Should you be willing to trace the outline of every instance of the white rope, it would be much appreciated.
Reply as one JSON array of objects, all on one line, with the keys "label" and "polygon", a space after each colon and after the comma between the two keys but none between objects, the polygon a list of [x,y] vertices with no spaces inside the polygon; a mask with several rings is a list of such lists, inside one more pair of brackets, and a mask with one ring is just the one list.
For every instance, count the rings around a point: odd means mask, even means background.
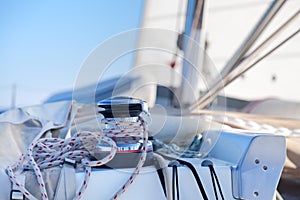
[{"label": "white rope", "polygon": [[300,137],[300,129],[291,129],[284,127],[277,127],[267,124],[262,124],[249,120],[247,120],[239,118],[226,116],[214,115],[202,115],[205,117],[213,121],[226,122],[231,122],[233,123],[249,129],[250,130],[262,131],[267,132],[274,134],[281,135],[288,137],[290,136],[293,137]]},{"label": "white rope", "polygon": [[[66,158],[74,160],[82,164],[85,168],[85,177],[82,185],[75,199],[80,199],[87,186],[91,172],[91,167],[96,166],[100,166],[108,162],[113,158],[117,151],[117,146],[113,140],[105,136],[101,135],[101,133],[93,133],[85,131],[76,134],[72,137],[67,139],[51,138],[42,138],[34,141],[30,144],[26,156],[22,155],[18,162],[14,165],[7,168],[8,175],[13,184],[19,187],[19,189],[25,196],[27,198],[31,200],[36,200],[37,198],[32,195],[26,188],[17,181],[14,171],[22,168],[25,169],[32,169],[36,175],[39,186],[43,200],[48,200],[48,197],[41,171],[43,169],[61,165],[63,164]],[[89,160],[91,150],[94,149],[98,142],[103,142],[108,144],[112,147],[110,153],[101,160],[93,161]],[[23,162],[28,161],[25,163]]]},{"label": "white rope", "polygon": [[[143,134],[143,142],[141,156],[137,165],[127,182],[124,184],[112,198],[114,200],[118,199],[127,189],[133,182],[136,177],[140,172],[142,167],[146,160],[148,143],[148,122],[147,118],[150,116],[146,113],[142,112],[139,117],[140,127],[142,127],[143,128],[138,130],[141,130],[134,133],[136,134],[132,136],[135,137],[141,135],[142,132]],[[113,135],[117,137],[120,136],[124,136],[124,131],[120,130],[119,132],[120,133]],[[128,126],[133,126],[135,125],[130,123],[132,122],[127,122],[123,121],[124,124],[129,123]]]},{"label": "white rope", "polygon": [[[148,140],[148,128],[147,120],[144,119],[148,117],[147,113],[142,113],[139,117],[137,122],[117,120],[104,120],[104,125],[109,125],[113,127],[103,129],[103,132],[94,133],[86,131],[75,134],[73,137],[67,139],[53,138],[40,138],[34,139],[32,143],[29,146],[25,155],[23,154],[15,164],[7,167],[7,173],[11,182],[17,186],[24,196],[30,200],[37,200],[37,198],[30,193],[24,186],[18,182],[15,173],[18,170],[29,169],[33,170],[36,175],[42,197],[43,200],[48,200],[48,196],[42,175],[41,170],[56,166],[62,165],[66,158],[77,161],[75,163],[80,163],[85,169],[85,177],[79,191],[76,195],[74,199],[80,199],[87,187],[89,179],[91,175],[91,167],[101,166],[113,159],[117,151],[117,147],[115,141],[110,138],[119,137],[125,137],[138,138],[143,137],[143,144],[141,150],[141,157],[134,171],[128,180],[111,199],[116,199],[125,192],[127,188],[131,185],[135,178],[139,173],[146,159]],[[100,160],[92,161],[88,158],[92,157],[92,152],[98,144],[99,142],[108,144],[111,148],[111,150],[109,154]]]}]

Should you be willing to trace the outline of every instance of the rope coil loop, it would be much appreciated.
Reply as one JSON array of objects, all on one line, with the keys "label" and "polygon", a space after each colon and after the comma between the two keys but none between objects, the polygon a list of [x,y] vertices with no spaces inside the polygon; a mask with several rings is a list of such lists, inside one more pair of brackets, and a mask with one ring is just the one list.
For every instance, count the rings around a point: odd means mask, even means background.
[{"label": "rope coil loop", "polygon": [[[113,159],[117,152],[117,145],[113,138],[116,137],[138,137],[143,138],[143,144],[141,148],[141,157],[133,173],[128,180],[111,199],[117,199],[131,184],[139,173],[146,159],[148,139],[148,131],[149,113],[142,112],[138,117],[136,122],[132,121],[121,121],[107,120],[103,123],[104,125],[103,131],[99,132],[93,132],[85,131],[76,133],[75,135],[67,139],[55,138],[38,138],[34,139],[27,149],[26,154],[22,154],[18,161],[11,166],[7,167],[6,171],[12,183],[19,188],[20,192],[29,200],[37,200],[37,198],[33,195],[17,180],[16,173],[22,173],[24,169],[33,170],[38,182],[41,195],[43,200],[49,200],[42,174],[42,170],[64,164],[65,159],[70,159],[75,161],[84,167],[85,175],[84,180],[79,190],[74,199],[80,199],[87,187],[89,179],[91,175],[92,167],[97,167],[107,163]],[[101,159],[94,160],[93,153],[99,143],[104,143],[110,146],[110,152]],[[112,128],[108,129],[104,126],[108,124],[119,128],[117,129]]]}]

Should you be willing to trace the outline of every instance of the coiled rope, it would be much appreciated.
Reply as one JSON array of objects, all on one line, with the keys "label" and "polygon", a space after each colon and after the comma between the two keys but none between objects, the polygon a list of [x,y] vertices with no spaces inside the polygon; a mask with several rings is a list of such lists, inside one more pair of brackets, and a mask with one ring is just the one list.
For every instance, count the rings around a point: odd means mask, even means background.
[{"label": "coiled rope", "polygon": [[[111,137],[125,137],[130,136],[135,137],[143,135],[143,144],[141,148],[141,157],[134,171],[126,183],[113,195],[112,199],[116,199],[125,192],[127,188],[131,185],[135,178],[139,173],[146,159],[148,138],[148,124],[145,118],[149,115],[145,113],[141,113],[137,122],[116,121],[112,120],[105,120],[104,124],[108,124],[115,127],[115,129],[110,129],[104,128],[102,132],[95,133],[86,131],[76,133],[74,136],[66,139],[54,138],[35,138],[29,146],[25,154],[22,154],[18,161],[13,165],[7,167],[6,171],[12,183],[16,185],[24,196],[30,200],[37,200],[37,198],[33,195],[17,180],[16,173],[18,170],[22,172],[23,169],[32,169],[36,176],[41,194],[43,200],[48,200],[48,196],[42,175],[41,170],[56,166],[62,165],[66,159],[74,160],[85,168],[85,175],[84,180],[79,190],[74,199],[80,199],[87,187],[89,179],[91,175],[91,167],[101,166],[112,160],[117,152],[117,146],[115,142]],[[90,159],[92,156],[92,152],[99,143],[106,143],[111,147],[111,151],[104,158],[95,161]]]}]

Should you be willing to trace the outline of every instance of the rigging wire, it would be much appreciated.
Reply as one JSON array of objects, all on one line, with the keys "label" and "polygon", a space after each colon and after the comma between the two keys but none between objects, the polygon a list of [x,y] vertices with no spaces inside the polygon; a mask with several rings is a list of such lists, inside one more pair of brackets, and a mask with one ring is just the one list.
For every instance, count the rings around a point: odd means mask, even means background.
[{"label": "rigging wire", "polygon": [[221,72],[221,76],[224,77],[238,66],[238,64],[244,56],[253,45],[263,32],[282,7],[287,0],[274,0],[265,13],[254,28],[249,34],[246,39],[234,54],[227,64],[224,67]]},{"label": "rigging wire", "polygon": [[[240,70],[258,55],[262,49],[266,48],[267,45],[270,45],[271,42],[282,33],[283,29],[286,29],[289,24],[299,16],[299,10],[282,25],[275,31],[265,40],[254,50],[247,55],[245,56],[247,57],[240,58],[236,65],[229,69],[223,71],[223,75],[225,76],[221,79],[217,79],[220,81],[215,81],[215,82],[206,93],[202,96],[200,98],[196,103],[192,105],[189,109],[192,110],[199,108],[201,109],[204,108],[212,102],[217,95],[218,92],[227,85],[228,85],[227,81],[228,77],[232,76],[232,73],[236,73],[236,71]],[[287,41],[283,41],[284,44]],[[242,72],[240,75],[243,74]]]},{"label": "rigging wire", "polygon": [[248,63],[243,64],[243,63],[239,65],[240,66],[226,76],[223,80],[219,82],[210,90],[203,96],[200,99],[199,103],[194,105],[190,107],[190,110],[194,110],[198,108],[202,109],[211,103],[215,98],[220,90],[225,87],[232,82],[237,78],[253,67],[268,56],[270,55],[280,47],[288,41],[297,35],[300,31],[300,29],[296,31],[266,53],[260,57],[253,63],[249,65],[248,64]]},{"label": "rigging wire", "polygon": [[252,56],[254,58],[272,42],[284,31],[287,26],[291,24],[300,14],[300,10],[299,10],[294,14],[284,23],[277,29],[266,39],[251,52],[247,55],[241,59],[241,61],[237,64],[240,64],[245,61],[249,63],[248,59],[249,60],[251,60]]},{"label": "rigging wire", "polygon": [[211,91],[218,87],[217,93],[218,92],[225,86],[221,87],[219,85],[223,83],[224,77],[228,76],[228,74],[236,68],[238,67],[238,64],[243,57],[254,43],[259,37],[264,30],[274,17],[282,7],[286,0],[274,0],[259,21],[252,30],[244,41],[224,67],[221,72],[221,75],[216,78],[212,85],[202,97],[198,100],[191,107],[190,105],[190,109],[196,109],[200,104],[205,107],[211,103],[211,101],[213,101],[216,94],[212,93]]}]

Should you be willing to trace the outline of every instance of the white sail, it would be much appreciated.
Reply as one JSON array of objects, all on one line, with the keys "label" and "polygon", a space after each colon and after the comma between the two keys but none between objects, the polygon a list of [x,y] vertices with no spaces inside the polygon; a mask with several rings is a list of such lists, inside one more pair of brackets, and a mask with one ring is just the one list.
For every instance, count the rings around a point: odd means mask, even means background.
[{"label": "white sail", "polygon": [[142,88],[146,96],[148,96],[150,92],[152,96],[156,96],[156,84],[168,87],[179,87],[181,80],[180,73],[181,75],[181,59],[175,56],[176,52],[182,55],[182,52],[178,52],[177,42],[179,34],[183,32],[185,27],[185,21],[187,4],[187,0],[168,0],[164,1],[155,0],[151,1],[145,1],[144,9],[141,26],[142,29],[139,34],[137,47],[136,58],[134,66],[139,67],[143,66],[145,67],[140,74],[146,81],[152,80],[152,84],[148,84]]},{"label": "white sail", "polygon": [[[144,13],[142,21],[141,28],[145,28],[148,30],[142,30],[139,36],[137,48],[136,61],[134,67],[147,66],[147,73],[143,73],[141,76],[150,77],[158,84],[172,89],[177,88],[176,95],[181,105],[190,105],[199,97],[200,89],[203,84],[202,77],[204,54],[203,50],[205,42],[205,16],[207,9],[208,1],[189,1],[178,0],[176,1],[146,1]],[[177,46],[179,42],[183,43],[181,47]],[[152,86],[152,92],[155,92],[155,86]],[[147,86],[149,91],[150,86]]]},{"label": "white sail", "polygon": [[[163,1],[155,0],[153,1],[145,1],[144,9],[141,26],[140,28],[153,29],[148,31],[142,31],[139,36],[137,48],[144,47],[147,45],[154,48],[148,51],[138,51],[136,55],[135,65],[136,67],[151,63],[155,64],[159,64],[170,65],[173,60],[174,54],[177,48],[177,39],[178,34],[184,31],[185,18],[186,12],[187,0],[169,0]],[[158,73],[153,68],[153,73],[157,75],[157,78],[162,80],[167,85],[171,85],[171,79],[170,74],[164,74]],[[164,34],[171,34],[164,38],[163,30],[168,30],[170,31]],[[163,37],[163,40],[157,39]],[[159,31],[160,28],[163,31]]]}]

